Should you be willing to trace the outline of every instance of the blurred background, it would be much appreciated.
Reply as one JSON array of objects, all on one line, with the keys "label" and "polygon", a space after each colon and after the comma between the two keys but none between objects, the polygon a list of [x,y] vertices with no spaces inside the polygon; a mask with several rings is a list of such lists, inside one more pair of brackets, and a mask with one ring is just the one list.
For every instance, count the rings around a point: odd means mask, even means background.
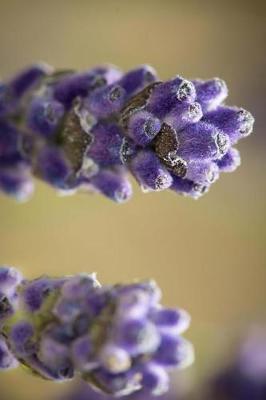
[{"label": "blurred background", "polygon": [[[252,323],[266,322],[266,239],[265,118],[266,62],[265,51],[266,29],[266,7],[264,1],[206,1],[136,0],[132,1],[98,0],[47,1],[29,0],[0,0],[0,74],[4,79],[33,61],[45,61],[58,68],[85,69],[106,62],[116,64],[126,70],[144,62],[153,65],[164,80],[178,73],[188,78],[207,78],[218,76],[226,81],[230,89],[228,104],[242,106],[252,112],[256,119],[254,135],[241,142],[242,165],[234,174],[224,174],[205,197],[196,201],[168,192],[153,194],[142,194],[136,184],[133,200],[123,205],[116,205],[100,196],[83,194],[64,198],[58,197],[52,189],[38,182],[35,197],[27,204],[17,204],[9,198],[0,198],[0,262],[20,267],[29,279],[44,273],[54,275],[71,274],[83,271],[97,271],[99,280],[105,283],[128,282],[136,278],[153,277],[163,289],[163,304],[186,308],[192,316],[192,324],[187,336],[194,343],[196,351],[196,364],[187,372],[186,381],[198,380],[212,369],[219,359],[224,358],[232,341]],[[0,375],[0,400],[44,400],[67,387],[44,382],[20,370]]]}]

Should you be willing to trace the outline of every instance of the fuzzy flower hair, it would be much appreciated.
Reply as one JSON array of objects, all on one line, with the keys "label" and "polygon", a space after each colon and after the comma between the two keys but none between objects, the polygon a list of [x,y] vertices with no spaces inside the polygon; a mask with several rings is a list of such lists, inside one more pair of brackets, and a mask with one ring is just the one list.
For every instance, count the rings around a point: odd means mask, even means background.
[{"label": "fuzzy flower hair", "polygon": [[193,361],[193,350],[190,344],[180,336],[189,326],[190,319],[186,311],[162,307],[160,303],[161,292],[154,282],[150,281],[123,285],[101,286],[93,275],[82,274],[60,278],[43,277],[31,281],[23,279],[22,275],[14,268],[2,267],[0,271],[0,369],[5,370],[21,364],[34,374],[48,380],[61,381],[72,379],[77,374],[100,391],[115,396],[130,394],[141,389],[148,394],[159,395],[168,390],[168,369],[185,367]]},{"label": "fuzzy flower hair", "polygon": [[206,81],[198,80],[190,81],[178,76],[164,82],[160,81],[154,69],[145,65],[125,73],[112,66],[101,66],[83,72],[69,71],[55,71],[46,65],[36,64],[19,73],[9,81],[0,83],[0,190],[20,200],[26,200],[33,192],[33,176],[38,177],[63,193],[74,193],[79,190],[98,192],[117,202],[123,202],[131,198],[132,190],[128,174],[132,174],[144,191],[156,191],[170,189],[177,193],[197,198],[207,191],[212,183],[218,179],[220,172],[232,172],[240,163],[239,151],[234,147],[238,140],[250,134],[255,120],[249,112],[241,108],[226,106],[224,102],[228,93],[226,83],[217,77]]}]

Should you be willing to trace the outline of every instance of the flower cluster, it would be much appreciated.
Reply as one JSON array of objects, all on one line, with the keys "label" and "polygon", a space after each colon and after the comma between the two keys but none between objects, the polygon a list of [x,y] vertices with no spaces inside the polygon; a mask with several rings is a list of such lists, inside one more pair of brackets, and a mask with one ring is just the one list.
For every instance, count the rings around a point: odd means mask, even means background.
[{"label": "flower cluster", "polygon": [[32,175],[42,179],[63,193],[74,193],[78,190],[97,191],[118,202],[122,202],[130,198],[132,190],[128,175],[130,171],[144,191],[155,191],[167,189],[196,198],[202,195],[218,177],[220,172],[232,172],[240,163],[239,152],[233,147],[241,138],[251,134],[254,120],[251,114],[242,108],[228,107],[223,104],[228,92],[225,82],[217,78],[205,81],[198,80],[190,81],[178,76],[162,83],[152,68],[144,65],[125,73],[112,66],[102,66],[84,72],[66,71],[55,71],[46,65],[36,64],[23,71],[8,82],[0,84],[0,190],[23,200],[28,198],[33,190]]},{"label": "flower cluster", "polygon": [[266,331],[262,328],[258,328],[248,334],[246,339],[240,344],[240,347],[231,363],[216,374],[213,379],[209,382],[209,397],[206,399],[229,400],[266,400]]},{"label": "flower cluster", "polygon": [[180,336],[188,328],[190,319],[185,311],[165,308],[159,303],[161,295],[160,291],[154,282],[150,281],[125,285],[101,286],[93,275],[85,274],[60,278],[43,277],[31,281],[23,279],[20,273],[13,268],[1,267],[0,275],[0,369],[9,369],[20,363],[26,367],[33,373],[45,379],[60,381],[68,380],[78,374],[86,381],[105,393],[118,396],[132,393],[140,389],[149,394],[159,395],[168,390],[168,369],[172,367],[186,367],[193,359],[192,345]]}]

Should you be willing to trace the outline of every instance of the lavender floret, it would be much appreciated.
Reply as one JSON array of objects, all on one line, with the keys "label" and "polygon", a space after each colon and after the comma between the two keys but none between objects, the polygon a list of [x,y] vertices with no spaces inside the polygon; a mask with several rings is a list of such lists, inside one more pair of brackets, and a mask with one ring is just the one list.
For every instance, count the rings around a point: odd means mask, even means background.
[{"label": "lavender floret", "polygon": [[245,109],[223,105],[228,93],[225,82],[218,78],[205,81],[199,80],[190,81],[178,75],[164,82],[159,81],[155,71],[149,66],[143,65],[125,73],[113,66],[101,66],[82,72],[70,71],[56,71],[44,65],[36,64],[21,72],[9,81],[0,83],[0,190],[19,199],[26,200],[33,191],[32,177],[36,176],[55,188],[61,193],[74,193],[78,191],[98,192],[117,202],[122,202],[130,198],[129,172],[133,175],[144,191],[150,190],[157,191],[170,188],[175,192],[195,198],[200,197],[219,176],[220,172],[231,172],[241,163],[237,151],[232,146],[252,132],[254,121],[252,115]]},{"label": "lavender floret", "polygon": [[49,138],[53,135],[58,127],[61,120],[64,114],[64,108],[62,104],[56,100],[52,100],[39,97],[36,97],[30,104],[28,113],[27,118],[27,125],[30,130],[36,133],[44,136]]},{"label": "lavender floret", "polygon": [[[0,365],[1,369],[9,369],[14,363],[13,358],[24,365],[33,373],[50,380],[63,381],[71,379],[77,375],[101,392],[115,396],[122,396],[142,390],[148,395],[160,395],[168,390],[168,371],[172,368],[183,368],[192,362],[192,346],[179,335],[189,326],[189,316],[182,310],[175,310],[163,308],[160,303],[160,291],[153,281],[123,285],[101,286],[94,275],[83,274],[58,278],[43,277],[32,281],[24,280],[16,270],[5,267],[0,270],[0,289],[6,292],[6,299],[0,308],[0,322]],[[4,304],[11,304],[10,312],[4,315]]]},{"label": "lavender floret", "polygon": [[107,168],[106,170],[102,170],[96,175],[91,178],[90,182],[93,186],[95,190],[97,190],[101,193],[118,203],[122,203],[130,199],[132,192],[132,188],[130,183],[123,172],[108,170]]},{"label": "lavender floret", "polygon": [[240,164],[241,163],[240,154],[238,150],[234,148],[230,148],[226,154],[219,160],[215,161],[218,166],[220,171],[227,172],[233,172]]},{"label": "lavender floret", "polygon": [[143,189],[148,191],[151,190],[157,191],[166,189],[170,187],[172,182],[172,178],[170,173],[165,166],[161,163],[159,159],[153,152],[144,150],[137,154],[132,161],[130,166],[132,174],[134,175],[139,183]]}]

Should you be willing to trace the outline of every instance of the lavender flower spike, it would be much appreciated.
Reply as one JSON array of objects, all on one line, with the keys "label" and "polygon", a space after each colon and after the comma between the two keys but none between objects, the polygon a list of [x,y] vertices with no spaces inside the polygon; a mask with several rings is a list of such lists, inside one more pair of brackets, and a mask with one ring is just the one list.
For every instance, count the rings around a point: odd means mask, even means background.
[{"label": "lavender flower spike", "polygon": [[193,361],[193,350],[191,344],[180,336],[188,328],[190,319],[186,311],[164,308],[160,303],[161,293],[156,284],[152,281],[129,284],[119,284],[111,286],[101,286],[96,279],[95,274],[82,274],[57,278],[43,277],[31,281],[24,279],[14,268],[0,268],[0,369],[8,369],[20,362],[33,373],[45,379],[56,381],[66,381],[77,375],[103,393],[115,396],[122,396],[142,390],[147,395],[160,395],[168,390],[168,371],[173,368],[185,367]]},{"label": "lavender flower spike", "polygon": [[61,192],[73,193],[80,191],[98,192],[119,203],[127,201],[133,195],[128,173],[133,175],[144,191],[158,191],[169,189],[177,193],[197,198],[207,191],[213,182],[218,179],[220,172],[232,172],[241,163],[238,151],[232,146],[252,132],[254,119],[249,112],[241,108],[229,107],[224,104],[228,92],[225,82],[217,78],[204,81],[198,80],[190,81],[179,76],[162,83],[153,68],[144,65],[125,73],[113,66],[101,66],[83,72],[67,71],[56,71],[46,65],[36,64],[19,73],[9,81],[0,83],[0,191],[12,196],[19,200],[26,200],[33,192],[33,177],[39,178]]}]

